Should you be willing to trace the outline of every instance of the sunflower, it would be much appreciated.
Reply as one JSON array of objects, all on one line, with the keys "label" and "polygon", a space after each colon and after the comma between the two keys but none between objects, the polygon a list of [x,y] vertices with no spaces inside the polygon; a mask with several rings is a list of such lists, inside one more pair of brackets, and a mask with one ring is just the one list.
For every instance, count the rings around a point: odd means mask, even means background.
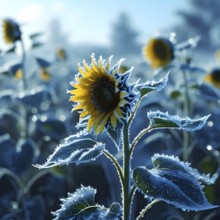
[{"label": "sunflower", "polygon": [[153,38],[149,40],[149,41],[143,49],[143,53],[145,57],[149,62],[153,68],[166,67],[171,61],[174,57],[174,50],[173,45],[169,40],[164,38],[159,37],[157,38]]},{"label": "sunflower", "polygon": [[91,59],[92,62],[90,66],[84,61],[84,65],[82,68],[79,64],[78,68],[79,72],[74,83],[72,81],[71,86],[75,89],[68,91],[71,95],[70,100],[77,103],[73,110],[80,110],[80,120],[86,120],[88,132],[93,127],[96,134],[101,133],[107,126],[111,126],[113,130],[122,119],[126,119],[132,110],[136,99],[138,96],[135,85],[128,85],[127,81],[131,72],[131,69],[123,74],[118,72],[120,66],[121,60],[112,68],[110,66],[111,61],[111,57],[106,61],[101,58],[101,56],[97,62],[92,54]]},{"label": "sunflower", "polygon": [[14,77],[16,77],[14,78],[18,80],[22,79],[23,75],[22,69],[18,69],[15,73]]},{"label": "sunflower", "polygon": [[204,77],[204,81],[207,81],[205,82],[211,83],[211,84],[219,89],[220,89],[220,69],[218,68],[216,68],[214,69]]},{"label": "sunflower", "polygon": [[42,79],[42,80],[47,81],[51,79],[51,74],[45,69],[47,68],[41,68],[40,71],[40,75]]},{"label": "sunflower", "polygon": [[61,48],[58,48],[56,52],[57,58],[60,60],[65,60],[67,57],[65,50]]},{"label": "sunflower", "polygon": [[21,33],[19,25],[13,20],[11,19],[4,19],[2,25],[3,35],[4,41],[8,44],[14,43],[15,42],[21,39]]}]

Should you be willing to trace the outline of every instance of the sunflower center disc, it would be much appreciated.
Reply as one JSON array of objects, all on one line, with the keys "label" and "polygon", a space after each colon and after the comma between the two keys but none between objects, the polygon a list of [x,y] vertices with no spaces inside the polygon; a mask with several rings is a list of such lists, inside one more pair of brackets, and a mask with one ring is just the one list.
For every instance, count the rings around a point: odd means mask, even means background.
[{"label": "sunflower center disc", "polygon": [[212,74],[212,77],[214,80],[215,81],[219,83],[220,83],[220,69],[216,70],[214,70]]},{"label": "sunflower center disc", "polygon": [[119,102],[120,96],[119,98],[119,93],[115,93],[115,87],[114,82],[112,82],[107,78],[98,78],[94,84],[93,83],[92,94],[92,100],[94,105],[98,111],[103,112],[110,112],[114,110],[117,106]]},{"label": "sunflower center disc", "polygon": [[167,48],[164,42],[160,41],[156,41],[158,42],[155,42],[154,47],[154,51],[157,57],[163,60],[164,59],[166,59],[168,55],[167,53],[167,51],[168,53]]}]

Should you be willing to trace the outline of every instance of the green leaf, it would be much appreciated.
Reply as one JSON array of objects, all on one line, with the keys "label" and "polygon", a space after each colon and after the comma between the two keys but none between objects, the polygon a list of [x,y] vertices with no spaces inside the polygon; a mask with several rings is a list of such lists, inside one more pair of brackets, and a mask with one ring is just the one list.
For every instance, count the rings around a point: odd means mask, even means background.
[{"label": "green leaf", "polygon": [[169,156],[156,154],[156,155],[152,157],[152,160],[154,167],[153,169],[149,170],[144,167],[139,167],[134,170],[133,174],[133,178],[136,185],[141,192],[145,195],[165,202],[183,210],[192,210],[196,211],[210,209],[218,207],[211,204],[207,200],[204,195],[200,181],[210,184],[217,178],[211,178],[206,175],[200,175],[197,170],[193,169],[186,163],[179,161],[179,159],[172,156]]},{"label": "green leaf", "polygon": [[70,193],[68,194],[68,198],[60,200],[62,201],[62,203],[61,208],[55,212],[51,213],[55,216],[54,220],[65,220],[69,219],[82,220],[90,220],[88,219],[95,220],[119,220],[121,215],[121,208],[120,204],[116,203],[113,203],[110,208],[105,208],[105,207],[95,203],[95,198],[96,190],[89,186],[87,187],[82,186],[81,188],[77,189],[75,193]]},{"label": "green leaf", "polygon": [[152,111],[147,113],[147,115],[150,121],[150,127],[153,128],[170,128],[182,130],[187,131],[193,131],[201,129],[205,124],[210,115],[205,116],[201,118],[195,119],[191,119],[187,117],[185,118],[180,118],[179,116],[175,115],[176,116],[170,115],[167,113],[169,112]]},{"label": "green leaf", "polygon": [[149,93],[150,92],[155,91],[159,91],[163,89],[167,84],[168,78],[169,73],[166,73],[168,74],[164,76],[164,77],[157,81],[147,81],[146,83],[139,85],[140,89],[141,97],[143,97]]},{"label": "green leaf", "polygon": [[177,99],[181,96],[181,92],[177,90],[173,91],[172,91],[170,95],[171,98],[173,99]]}]

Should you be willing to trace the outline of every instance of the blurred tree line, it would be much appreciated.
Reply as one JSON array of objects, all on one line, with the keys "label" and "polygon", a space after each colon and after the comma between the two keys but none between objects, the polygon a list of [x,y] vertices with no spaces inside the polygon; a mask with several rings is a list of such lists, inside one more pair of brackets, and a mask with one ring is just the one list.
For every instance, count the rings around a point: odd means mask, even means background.
[{"label": "blurred tree line", "polygon": [[197,35],[201,36],[201,40],[198,46],[198,49],[205,50],[209,52],[213,52],[213,50],[220,48],[220,12],[219,14],[220,6],[220,0],[188,0],[190,7],[189,11],[182,10],[178,10],[177,15],[182,19],[182,23],[178,24],[174,27],[172,31],[176,32],[178,41],[181,41],[187,38],[192,37]]}]

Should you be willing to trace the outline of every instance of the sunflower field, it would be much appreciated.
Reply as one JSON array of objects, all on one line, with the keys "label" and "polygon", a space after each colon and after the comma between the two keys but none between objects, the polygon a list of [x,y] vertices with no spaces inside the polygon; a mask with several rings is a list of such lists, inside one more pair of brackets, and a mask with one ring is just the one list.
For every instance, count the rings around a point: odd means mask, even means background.
[{"label": "sunflower field", "polygon": [[[128,16],[123,12],[114,27],[112,38],[113,44],[109,47],[93,46],[89,47],[72,45],[63,38],[56,21],[53,25],[52,38],[45,40],[43,32],[25,33],[25,26],[12,17],[2,18],[1,29],[4,46],[0,46],[0,220],[7,220],[127,220],[220,220],[220,214],[220,81],[220,68],[218,43],[220,38],[209,39],[202,31],[207,22],[208,16],[204,18],[199,14],[181,11],[181,15],[185,20],[185,29],[178,26],[171,31],[147,35],[145,43],[136,42],[136,33],[128,24]],[[203,1],[193,0],[194,7],[200,10],[211,9],[211,1]],[[217,0],[212,2],[213,17],[218,21],[218,16],[213,9],[220,5]],[[212,30],[213,36],[218,36],[218,28]],[[209,60],[213,59],[211,67],[207,68]]]}]

